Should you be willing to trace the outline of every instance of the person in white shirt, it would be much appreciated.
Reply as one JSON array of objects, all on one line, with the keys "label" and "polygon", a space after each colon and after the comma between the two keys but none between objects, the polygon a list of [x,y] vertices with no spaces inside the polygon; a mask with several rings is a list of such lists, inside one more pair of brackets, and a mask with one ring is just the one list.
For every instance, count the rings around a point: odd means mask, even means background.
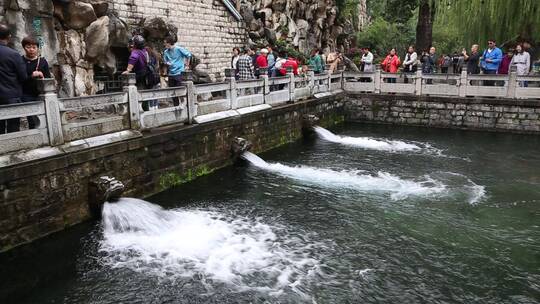
[{"label": "person in white shirt", "polygon": [[[409,46],[408,51],[406,54],[405,59],[403,63],[405,73],[414,73],[417,71],[418,61],[418,57],[414,46]],[[408,83],[409,78],[406,75],[403,82]]]},{"label": "person in white shirt", "polygon": [[[510,64],[510,67],[516,66],[517,70],[517,75],[521,76],[529,74],[531,65],[530,56],[528,52],[524,50],[522,45],[520,43],[516,48],[516,53],[512,58],[512,60]],[[521,81],[519,86],[525,87],[529,86],[527,85],[529,84],[525,81]]]},{"label": "person in white shirt", "polygon": [[374,55],[369,51],[369,48],[365,47],[366,48],[362,48],[363,56],[362,54],[361,62],[363,66],[363,72],[372,72],[374,71],[373,64]]}]

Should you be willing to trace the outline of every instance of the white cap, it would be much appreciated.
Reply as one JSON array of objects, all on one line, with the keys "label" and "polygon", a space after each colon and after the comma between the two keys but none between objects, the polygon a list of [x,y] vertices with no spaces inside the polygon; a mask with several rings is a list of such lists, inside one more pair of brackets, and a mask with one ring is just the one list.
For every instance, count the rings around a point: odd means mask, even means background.
[{"label": "white cap", "polygon": [[269,53],[268,49],[264,48],[259,51],[264,54],[268,54]]}]

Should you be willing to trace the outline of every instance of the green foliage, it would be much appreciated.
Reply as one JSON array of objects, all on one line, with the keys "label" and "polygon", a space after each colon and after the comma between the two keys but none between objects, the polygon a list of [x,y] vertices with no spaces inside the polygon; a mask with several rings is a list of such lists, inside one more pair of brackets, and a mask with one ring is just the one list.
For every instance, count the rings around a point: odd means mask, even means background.
[{"label": "green foliage", "polygon": [[370,26],[364,31],[358,33],[357,38],[358,47],[369,47],[372,51],[377,60],[381,60],[388,53],[390,49],[395,48],[402,58],[408,46],[413,43],[415,38],[414,27],[409,21],[407,25],[403,25],[401,26],[395,23],[390,23],[382,17],[379,17],[374,19]]},{"label": "green foliage", "polygon": [[435,23],[433,30],[433,44],[437,49],[438,54],[451,54],[457,51],[459,54],[464,46],[463,41],[463,36],[456,27],[449,26],[445,24]]},{"label": "green foliage", "polygon": [[276,45],[275,46],[278,52],[286,51],[290,57],[296,58],[296,59],[300,60],[301,65],[302,64],[306,64],[308,60],[308,57],[304,54],[292,46],[288,44],[285,40],[281,39],[280,39],[276,41]]},{"label": "green foliage", "polygon": [[[336,4],[338,8],[339,12],[338,13],[338,19],[342,22],[345,20],[350,20],[354,23],[358,22],[358,12],[357,8],[359,3],[359,0],[336,0]],[[356,29],[357,24],[355,24],[354,25]]]},{"label": "green foliage", "polygon": [[441,3],[438,10],[436,19],[438,24],[443,24],[449,27],[454,27],[458,29],[462,37],[461,44],[468,46],[474,43],[485,45],[488,39],[497,39],[499,46],[505,42],[517,40],[525,40],[538,43],[540,39],[540,0],[439,0]]}]

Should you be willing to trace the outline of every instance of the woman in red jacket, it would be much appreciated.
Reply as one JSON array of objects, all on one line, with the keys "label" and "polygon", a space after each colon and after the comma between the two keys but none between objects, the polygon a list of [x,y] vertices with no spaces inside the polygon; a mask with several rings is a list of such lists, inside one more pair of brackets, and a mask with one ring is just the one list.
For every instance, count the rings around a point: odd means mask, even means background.
[{"label": "woman in red jacket", "polygon": [[[382,63],[382,67],[383,71],[391,73],[397,73],[399,68],[401,64],[400,58],[396,55],[396,51],[393,47],[390,52],[388,56],[386,57]],[[394,83],[396,82],[396,78],[387,78],[389,83]]]}]

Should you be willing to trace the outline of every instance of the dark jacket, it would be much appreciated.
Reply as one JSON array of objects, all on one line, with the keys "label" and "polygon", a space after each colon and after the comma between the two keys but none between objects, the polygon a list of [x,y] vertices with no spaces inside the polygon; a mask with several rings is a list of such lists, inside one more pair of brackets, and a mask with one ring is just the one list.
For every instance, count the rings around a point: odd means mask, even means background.
[{"label": "dark jacket", "polygon": [[435,54],[425,54],[421,57],[422,69],[422,73],[428,74],[437,72],[436,71],[437,55]]},{"label": "dark jacket", "polygon": [[[23,83],[22,90],[25,101],[31,99],[36,100],[39,95],[37,79],[31,77],[34,71],[38,71],[42,72],[45,78],[51,78],[51,74],[49,68],[48,61],[44,58],[42,58],[31,60],[28,59],[23,56],[23,60],[25,63],[27,76],[27,80]],[[37,65],[39,60],[39,66]]]},{"label": "dark jacket", "polygon": [[480,69],[479,64],[481,54],[478,52],[475,54],[471,54],[466,61],[467,61],[467,73],[470,74],[478,74],[480,73]]},{"label": "dark jacket", "polygon": [[21,55],[16,51],[3,44],[0,43],[0,104],[5,104],[7,99],[20,98],[22,95],[22,84],[27,79],[26,68],[25,64],[22,59]]}]

